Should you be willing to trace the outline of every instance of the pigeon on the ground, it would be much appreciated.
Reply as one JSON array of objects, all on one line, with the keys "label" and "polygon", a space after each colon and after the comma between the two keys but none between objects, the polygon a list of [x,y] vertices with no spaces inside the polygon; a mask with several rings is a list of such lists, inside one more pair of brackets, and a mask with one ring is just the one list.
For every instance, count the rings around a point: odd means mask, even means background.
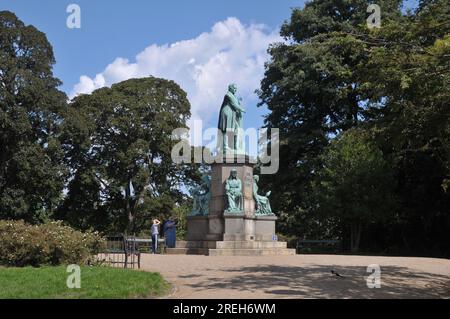
[{"label": "pigeon on the ground", "polygon": [[331,274],[336,275],[336,276],[344,278],[344,276],[340,275],[340,274],[333,270],[331,270]]}]

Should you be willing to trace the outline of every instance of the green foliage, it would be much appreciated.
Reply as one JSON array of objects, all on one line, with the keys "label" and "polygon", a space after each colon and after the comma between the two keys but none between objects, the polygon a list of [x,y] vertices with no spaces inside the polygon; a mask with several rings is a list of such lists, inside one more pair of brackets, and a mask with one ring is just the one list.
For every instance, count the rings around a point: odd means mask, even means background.
[{"label": "green foliage", "polygon": [[178,185],[189,182],[197,173],[192,166],[174,164],[171,159],[171,149],[177,141],[170,139],[173,129],[186,127],[186,121],[190,115],[190,105],[185,92],[173,81],[151,77],[141,79],[132,79],[114,85],[110,88],[103,88],[95,91],[91,94],[78,96],[69,106],[62,128],[62,138],[65,157],[71,168],[71,180],[68,186],[69,192],[58,216],[69,221],[72,225],[84,229],[94,225],[98,230],[121,232],[127,230],[131,233],[150,228],[152,218],[165,219],[170,214],[175,204],[183,202],[184,197]]},{"label": "green foliage", "polygon": [[[450,221],[448,183],[450,172],[450,137],[449,133],[450,113],[450,68],[449,40],[450,32],[450,12],[446,0],[422,1],[417,11],[402,14],[397,0],[376,1],[381,6],[382,24],[381,29],[368,29],[365,22],[367,1],[353,0],[322,0],[308,2],[303,9],[294,9],[290,20],[283,25],[280,32],[289,42],[270,46],[269,50],[272,60],[267,65],[259,94],[262,104],[266,104],[271,112],[266,119],[267,127],[280,127],[280,170],[276,176],[262,177],[261,183],[274,190],[273,210],[281,213],[280,232],[318,238],[349,237],[327,214],[321,216],[316,214],[317,200],[314,183],[326,160],[323,155],[331,140],[354,127],[363,130],[378,147],[384,159],[393,170],[396,188],[393,192],[399,203],[398,210],[389,221],[377,226],[379,249],[386,249],[392,246],[402,247],[403,251],[439,254],[450,254]],[[379,202],[374,195],[372,206],[383,207],[383,202]],[[375,241],[365,237],[364,247]],[[371,228],[367,236],[373,236],[374,232]],[[362,174],[354,171],[355,179]]]},{"label": "green foliage", "polygon": [[40,225],[33,225],[27,224],[22,221],[0,220],[0,232],[2,235],[0,238],[0,264],[8,266],[35,266],[48,265],[71,264],[82,264],[88,261],[92,256],[98,252],[104,243],[103,239],[96,233],[88,232],[82,233],[62,224],[62,222],[52,222]]},{"label": "green foliage", "polygon": [[190,212],[192,208],[192,204],[190,200],[181,205],[174,208],[174,217],[177,221],[177,223],[176,236],[178,240],[184,240],[187,232],[187,222],[186,218],[187,216]]},{"label": "green foliage", "polygon": [[381,222],[391,219],[395,216],[395,199],[393,194],[395,189],[395,181],[393,177],[393,171],[383,157],[381,150],[371,141],[363,130],[352,129],[347,131],[333,141],[324,151],[321,156],[323,167],[318,173],[313,183],[314,200],[316,200],[316,212],[322,217],[333,219],[336,223],[338,228],[345,232],[348,228],[350,232],[350,243],[351,251],[358,251],[362,231],[364,227],[372,223]]},{"label": "green foliage", "polygon": [[68,274],[65,266],[59,266],[57,267],[49,267],[33,268],[29,267],[19,268],[0,268],[0,298],[5,299],[29,298],[66,299],[73,299],[88,298],[92,299],[103,298],[146,298],[160,296],[168,292],[170,285],[163,279],[159,273],[154,273],[120,268],[102,267],[93,267],[81,266],[81,287],[78,289],[70,289],[65,285]]},{"label": "green foliage", "polygon": [[0,218],[24,219],[30,222],[40,222],[51,217],[59,202],[64,184],[65,168],[62,162],[63,155],[58,138],[61,111],[66,105],[66,96],[56,88],[62,83],[52,75],[52,67],[55,62],[51,46],[47,40],[45,34],[37,30],[32,26],[27,26],[12,13],[7,11],[0,11],[0,203]]},{"label": "green foliage", "polygon": [[174,82],[156,78],[132,79],[75,99],[67,107],[66,96],[56,88],[62,83],[52,75],[52,67],[55,62],[51,46],[43,33],[30,26],[25,26],[12,12],[0,11],[0,218],[11,219],[22,219],[32,223],[39,223],[54,219],[62,219],[79,229],[86,230],[92,227],[104,232],[136,232],[149,227],[152,218],[164,218],[171,214],[173,207],[183,204],[187,198],[180,190],[180,185],[188,185],[198,178],[197,166],[174,165],[170,157],[171,148],[177,141],[171,139],[172,129],[185,127],[190,114],[190,106],[184,91]]}]

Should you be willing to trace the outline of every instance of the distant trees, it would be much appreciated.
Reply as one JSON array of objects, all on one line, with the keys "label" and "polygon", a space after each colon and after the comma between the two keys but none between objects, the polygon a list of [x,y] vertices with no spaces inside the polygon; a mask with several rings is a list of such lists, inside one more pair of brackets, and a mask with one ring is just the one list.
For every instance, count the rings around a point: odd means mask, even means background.
[{"label": "distant trees", "polygon": [[313,197],[316,201],[314,212],[335,222],[341,234],[345,234],[346,229],[341,226],[348,227],[350,248],[351,252],[358,252],[362,233],[369,225],[379,222],[385,222],[396,215],[395,182],[392,169],[384,158],[382,152],[363,130],[355,129],[350,129],[341,134],[338,138],[334,139],[321,155],[320,159],[323,166],[313,181]]},{"label": "distant trees", "polygon": [[[393,0],[377,1],[381,8],[381,29],[368,29],[366,25],[367,1],[357,0],[344,1],[323,0],[308,2],[303,9],[294,9],[290,20],[282,26],[281,33],[289,42],[272,45],[269,50],[272,59],[267,65],[259,94],[262,104],[266,104],[271,112],[266,119],[267,126],[280,128],[281,143],[280,154],[280,172],[275,176],[267,176],[260,181],[274,190],[274,210],[279,211],[282,218],[280,230],[292,234],[310,237],[339,237],[350,244],[351,225],[340,219],[339,214],[360,211],[360,216],[369,213],[367,203],[373,208],[386,207],[376,191],[366,199],[360,194],[347,199],[346,207],[336,211],[332,220],[329,214],[321,215],[317,209],[331,203],[317,191],[317,179],[343,179],[344,167],[329,156],[348,147],[347,160],[358,162],[365,160],[357,150],[362,144],[343,143],[353,135],[343,133],[354,128],[368,136],[372,148],[380,150],[384,161],[388,163],[383,174],[381,162],[378,170],[377,188],[389,179],[391,167],[396,187],[393,191],[398,203],[398,209],[389,211],[391,218],[372,226],[366,225],[366,237],[362,239],[361,246],[366,249],[443,254],[450,254],[450,194],[448,190],[450,170],[449,162],[450,88],[450,13],[447,0],[420,1],[418,9],[411,13],[402,14],[400,7],[402,1]],[[375,177],[371,167],[361,164],[356,171],[349,171],[344,180],[351,180],[363,175],[360,170],[367,170],[367,176]],[[344,197],[336,196],[338,189],[336,184],[330,191],[335,204],[342,203]],[[329,149],[330,141],[342,135]],[[339,225],[334,222],[338,217],[341,221]]]},{"label": "distant trees", "polygon": [[81,229],[93,226],[97,228],[119,231],[126,229],[130,232],[139,231],[146,225],[149,230],[152,217],[168,215],[173,210],[176,203],[181,204],[184,197],[180,185],[189,182],[196,174],[193,166],[174,164],[171,159],[171,150],[176,141],[171,140],[171,133],[175,128],[186,127],[186,121],[190,115],[190,105],[185,92],[173,81],[150,77],[141,79],[131,79],[114,85],[110,88],[103,88],[95,91],[91,94],[78,96],[68,107],[62,127],[62,146],[65,151],[65,159],[71,172],[67,195],[58,216],[69,221]]},{"label": "distant trees", "polygon": [[62,112],[66,104],[66,95],[57,89],[61,82],[52,75],[52,67],[55,62],[51,46],[44,33],[37,30],[32,26],[25,26],[12,12],[0,11],[0,218],[23,219],[30,222],[42,222],[52,217],[60,201],[66,176],[66,171],[63,161],[63,152],[59,141],[60,127]]},{"label": "distant trees", "polygon": [[82,230],[93,228],[106,232],[139,231],[151,224],[151,217],[162,217],[178,212],[187,199],[182,186],[187,187],[200,176],[196,166],[174,164],[170,157],[172,147],[177,141],[171,139],[172,129],[185,127],[190,114],[190,105],[185,93],[175,82],[151,77],[126,81],[96,91],[89,95],[81,95],[68,104],[66,95],[57,89],[61,82],[52,75],[52,67],[55,62],[51,46],[43,33],[30,26],[25,26],[12,12],[0,11],[0,219],[22,219],[36,224],[51,219],[61,219]]}]

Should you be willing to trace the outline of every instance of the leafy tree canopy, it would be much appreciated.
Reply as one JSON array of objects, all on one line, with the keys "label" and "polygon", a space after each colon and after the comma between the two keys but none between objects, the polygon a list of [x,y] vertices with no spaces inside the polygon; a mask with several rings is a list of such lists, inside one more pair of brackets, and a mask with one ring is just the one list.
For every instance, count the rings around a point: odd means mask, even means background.
[{"label": "leafy tree canopy", "polygon": [[0,11],[0,218],[24,219],[30,222],[39,222],[51,217],[59,202],[64,184],[65,171],[62,161],[62,153],[58,137],[62,111],[66,104],[66,96],[57,87],[62,83],[53,76],[52,69],[54,62],[52,47],[47,40],[45,34],[37,30],[32,26],[27,26],[12,13],[7,11]]},{"label": "leafy tree canopy", "polygon": [[313,182],[323,168],[324,159],[321,155],[331,140],[350,129],[356,127],[369,131],[386,159],[394,169],[398,187],[395,192],[402,204],[392,225],[385,227],[386,232],[397,228],[402,237],[395,240],[410,248],[420,246],[424,250],[438,242],[439,251],[448,251],[448,231],[450,227],[448,186],[450,173],[449,156],[450,91],[449,86],[450,68],[450,9],[446,0],[421,1],[417,10],[402,15],[401,8],[402,1],[392,0],[376,1],[381,8],[381,28],[369,29],[366,24],[368,2],[360,0],[315,0],[307,3],[303,9],[294,9],[290,20],[282,26],[281,33],[287,42],[272,45],[269,50],[272,59],[267,65],[259,94],[261,101],[271,111],[266,120],[266,126],[280,128],[281,143],[280,152],[280,172],[275,176],[269,176],[260,181],[275,191],[273,207],[283,215],[281,226],[282,231],[294,234],[309,232],[297,222],[307,220],[306,216],[314,211],[317,198],[312,188]]},{"label": "leafy tree canopy", "polygon": [[185,127],[190,114],[190,105],[185,93],[175,82],[152,77],[140,79],[132,79],[114,85],[110,88],[103,88],[95,91],[91,94],[78,96],[69,106],[63,125],[63,145],[65,152],[65,157],[71,168],[71,178],[68,187],[69,191],[65,202],[61,209],[61,214],[77,226],[83,228],[93,225],[103,230],[128,231],[138,231],[151,222],[151,218],[169,214],[176,203],[182,201],[184,196],[179,185],[189,182],[195,172],[192,167],[173,164],[171,157],[171,148],[177,141],[171,139],[172,130]]}]

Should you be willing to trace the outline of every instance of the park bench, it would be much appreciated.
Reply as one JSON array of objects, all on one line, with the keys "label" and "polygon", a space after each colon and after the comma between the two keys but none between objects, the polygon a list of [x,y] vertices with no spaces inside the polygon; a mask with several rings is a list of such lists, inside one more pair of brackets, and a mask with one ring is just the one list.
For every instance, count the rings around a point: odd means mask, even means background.
[{"label": "park bench", "polygon": [[312,240],[298,239],[297,241],[296,250],[297,254],[302,253],[313,253],[326,252],[337,253],[342,251],[342,244],[340,240]]}]

